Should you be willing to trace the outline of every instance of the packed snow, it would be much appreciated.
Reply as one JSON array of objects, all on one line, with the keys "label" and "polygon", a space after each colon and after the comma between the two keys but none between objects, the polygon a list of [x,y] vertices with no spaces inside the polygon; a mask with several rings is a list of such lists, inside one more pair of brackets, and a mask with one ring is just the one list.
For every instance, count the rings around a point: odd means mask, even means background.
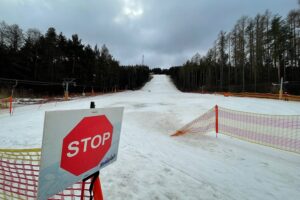
[{"label": "packed snow", "polygon": [[178,137],[169,137],[172,133],[217,104],[223,107],[237,110],[268,114],[300,115],[300,103],[252,98],[226,97],[219,95],[184,93],[177,90],[166,75],[157,75],[140,90],[110,94],[64,102],[55,102],[37,105],[30,105],[16,108],[12,117],[6,112],[0,111],[0,148],[24,148],[41,147],[44,115],[45,111],[89,108],[90,101],[95,101],[96,107],[125,107],[118,159],[115,163],[102,170],[100,175],[105,199],[226,199],[231,200],[266,199],[300,199],[300,155],[254,144],[220,134],[217,139],[214,132],[206,135],[196,134],[190,134]]}]

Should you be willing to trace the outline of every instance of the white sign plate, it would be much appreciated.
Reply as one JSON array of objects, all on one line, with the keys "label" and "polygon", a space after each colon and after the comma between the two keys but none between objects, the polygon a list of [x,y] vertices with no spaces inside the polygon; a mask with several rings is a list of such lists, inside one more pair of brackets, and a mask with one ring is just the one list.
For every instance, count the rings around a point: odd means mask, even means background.
[{"label": "white sign plate", "polygon": [[[117,158],[123,114],[123,108],[102,108],[98,109],[87,109],[77,110],[55,111],[50,111],[45,113],[44,130],[43,136],[41,160],[40,167],[38,191],[38,199],[47,199],[60,192],[66,188],[96,172],[115,161]],[[70,158],[80,155],[88,155],[88,153],[104,146],[107,141],[111,142],[107,151],[103,155],[102,160],[94,167],[83,172],[71,172],[62,168],[61,157]],[[96,128],[92,126],[87,126],[85,122],[96,118],[105,118],[113,127],[110,132],[104,130],[102,135],[91,136],[87,135],[90,128],[87,129],[86,127]],[[76,136],[80,132],[82,138],[76,139],[68,145],[66,136],[71,134]],[[63,145],[69,152],[65,154],[63,151]],[[97,124],[94,119],[93,124]],[[100,123],[100,133],[101,131],[101,121]],[[88,161],[89,156],[85,157]],[[86,162],[82,162],[83,166]],[[85,124],[85,126],[80,125]]]}]

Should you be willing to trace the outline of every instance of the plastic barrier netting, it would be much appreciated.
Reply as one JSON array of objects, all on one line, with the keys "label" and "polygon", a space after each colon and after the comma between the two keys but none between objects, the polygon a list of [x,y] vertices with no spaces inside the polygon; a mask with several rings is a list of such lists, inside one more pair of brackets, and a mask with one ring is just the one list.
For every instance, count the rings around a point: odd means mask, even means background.
[{"label": "plastic barrier netting", "polygon": [[186,133],[207,133],[213,130],[215,126],[215,113],[214,109],[211,109],[205,113],[191,122],[186,125],[180,129],[174,134],[172,135],[175,136],[182,135]]},{"label": "plastic barrier netting", "polygon": [[[37,199],[38,178],[39,174],[39,167],[40,161],[41,149],[0,149],[0,200],[12,200],[10,199],[26,200]],[[71,187],[54,196],[50,198],[51,200],[74,199],[80,199],[81,195],[82,187],[82,183],[78,182]],[[90,199],[89,192],[90,181],[87,181],[84,185],[84,199]]]},{"label": "plastic barrier netting", "polygon": [[[279,94],[263,93],[251,93],[247,92],[237,93],[228,92],[224,92],[222,93],[217,93],[224,95],[226,97],[230,96],[241,97],[261,98],[270,99],[280,99]],[[296,95],[282,94],[282,100],[291,101],[300,101],[300,96],[298,95]]]},{"label": "plastic barrier netting", "polygon": [[259,144],[293,152],[300,153],[300,115],[268,115],[252,113],[231,110],[219,107],[219,122],[218,124],[219,128],[219,132],[228,135]]},{"label": "plastic barrier netting", "polygon": [[210,110],[206,113],[193,121],[189,123],[175,133],[173,136],[181,135],[187,133],[206,133],[215,129],[217,132],[248,141],[255,143],[280,149],[293,152],[300,153],[300,115],[270,115],[251,113],[232,110],[216,106],[216,108]]},{"label": "plastic barrier netting", "polygon": [[5,109],[9,108],[10,104],[10,97],[6,97],[8,98],[1,98],[0,101],[0,109]]}]

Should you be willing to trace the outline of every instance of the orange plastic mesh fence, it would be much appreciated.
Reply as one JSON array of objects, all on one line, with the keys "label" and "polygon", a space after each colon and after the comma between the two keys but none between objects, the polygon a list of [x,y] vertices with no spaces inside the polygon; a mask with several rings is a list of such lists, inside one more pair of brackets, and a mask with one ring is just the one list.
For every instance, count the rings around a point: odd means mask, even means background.
[{"label": "orange plastic mesh fence", "polygon": [[[255,143],[280,149],[293,152],[300,153],[300,115],[268,115],[244,112],[232,110],[220,107],[218,107],[218,132],[224,134]],[[216,117],[215,110],[211,109],[206,113],[193,121],[189,123],[175,133],[173,136],[181,135],[187,133],[206,133],[213,130],[216,125]]]},{"label": "orange plastic mesh fence", "polygon": [[191,122],[186,125],[180,129],[174,134],[171,136],[177,136],[182,135],[186,133],[207,133],[213,130],[215,126],[215,113],[214,109],[211,109],[205,113]]},{"label": "orange plastic mesh fence", "polygon": [[[12,199],[25,200],[37,199],[37,192],[41,149],[0,149],[0,200],[10,200]],[[81,198],[82,183],[78,182],[71,187],[50,198],[52,200],[70,199],[72,200]],[[87,181],[85,185],[84,191],[84,198],[89,200],[89,192],[88,190],[91,182]]]},{"label": "orange plastic mesh fence", "polygon": [[300,115],[268,115],[252,113],[237,111],[219,107],[219,132],[228,135],[259,144],[293,152],[300,153]]},{"label": "orange plastic mesh fence", "polygon": [[4,109],[9,108],[10,101],[10,97],[6,98],[0,98],[0,109]]}]

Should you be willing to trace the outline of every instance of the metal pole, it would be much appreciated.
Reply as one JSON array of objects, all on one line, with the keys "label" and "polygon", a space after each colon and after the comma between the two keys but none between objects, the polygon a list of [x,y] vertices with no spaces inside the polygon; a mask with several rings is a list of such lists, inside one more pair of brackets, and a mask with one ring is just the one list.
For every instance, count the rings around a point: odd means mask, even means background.
[{"label": "metal pole", "polygon": [[13,99],[14,91],[18,84],[18,80],[17,79],[15,85],[13,85],[10,98],[10,103],[9,110],[11,116],[13,113],[13,101],[12,103]]},{"label": "metal pole", "polygon": [[91,101],[93,102],[90,102],[90,107],[91,109],[95,108],[95,102]]},{"label": "metal pole", "polygon": [[[90,195],[92,195],[92,198],[96,200],[103,200],[103,196],[100,179],[99,176],[100,172],[98,171],[93,174],[83,179],[82,182],[81,195],[80,199],[82,200],[84,199],[85,183],[88,179],[91,179],[90,188],[89,187]],[[96,102],[92,101],[90,103],[90,108],[93,109],[95,108],[95,103]]]}]

